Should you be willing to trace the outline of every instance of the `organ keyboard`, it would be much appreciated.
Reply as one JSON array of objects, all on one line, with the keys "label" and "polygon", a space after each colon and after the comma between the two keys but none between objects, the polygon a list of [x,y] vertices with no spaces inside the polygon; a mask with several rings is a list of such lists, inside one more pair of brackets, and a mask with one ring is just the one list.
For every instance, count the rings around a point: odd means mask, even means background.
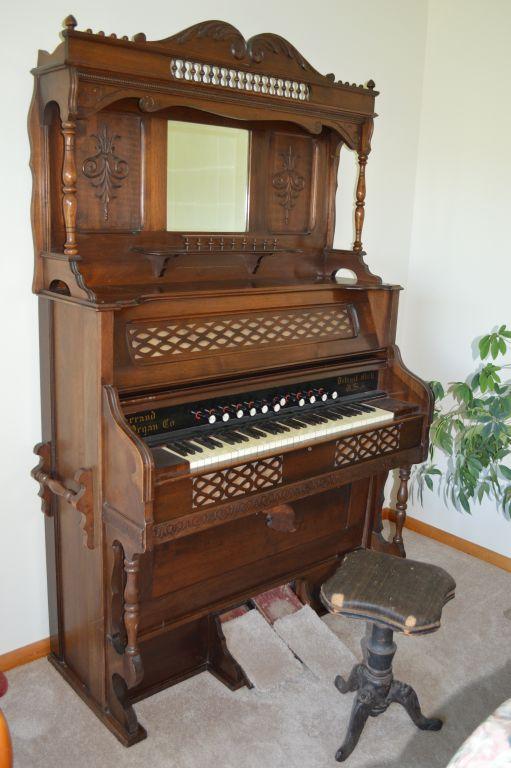
[{"label": "organ keyboard", "polygon": [[[219,615],[270,588],[290,582],[301,599],[319,610],[318,586],[334,571],[344,553],[364,545],[404,556],[402,533],[410,466],[426,457],[433,401],[429,388],[403,365],[395,338],[400,286],[384,284],[364,263],[362,245],[366,165],[370,151],[376,93],[372,80],[365,86],[350,85],[318,73],[290,43],[268,32],[246,40],[233,26],[217,21],[203,22],[165,40],[130,39],[78,30],[73,16],[66,18],[63,40],[53,53],[40,52],[29,119],[33,173],[34,287],[40,307],[43,442],[35,448],[40,463],[34,470],[45,515],[52,664],[126,747],[146,737],[133,709],[137,700],[207,669],[232,690],[249,682],[225,646]],[[357,153],[359,164],[353,249],[333,248],[338,160],[343,145]],[[392,541],[382,536],[381,512],[385,479],[396,468],[401,480],[396,531]]]}]

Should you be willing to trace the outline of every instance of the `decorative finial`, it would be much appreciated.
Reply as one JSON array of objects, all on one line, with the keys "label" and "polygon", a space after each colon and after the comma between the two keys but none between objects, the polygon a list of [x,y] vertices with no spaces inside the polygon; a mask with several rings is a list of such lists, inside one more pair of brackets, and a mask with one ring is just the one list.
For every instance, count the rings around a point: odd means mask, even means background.
[{"label": "decorative finial", "polygon": [[335,74],[333,73],[327,73],[325,76],[328,81],[334,82],[335,80]]},{"label": "decorative finial", "polygon": [[77,21],[75,17],[71,14],[65,18],[65,19],[63,23],[67,31],[72,31],[76,28],[77,24]]},{"label": "decorative finial", "polygon": [[373,90],[375,87],[375,83],[371,78],[367,83],[367,87],[369,90]]},{"label": "decorative finial", "polygon": [[145,42],[146,41],[146,37],[145,33],[141,32],[139,32],[134,35],[132,39],[135,43],[141,42]]}]

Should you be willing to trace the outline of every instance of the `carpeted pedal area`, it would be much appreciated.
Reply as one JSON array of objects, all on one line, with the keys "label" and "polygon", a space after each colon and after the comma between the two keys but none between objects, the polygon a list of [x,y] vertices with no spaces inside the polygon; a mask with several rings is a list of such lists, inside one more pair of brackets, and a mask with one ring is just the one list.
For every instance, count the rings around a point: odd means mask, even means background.
[{"label": "carpeted pedal area", "polygon": [[[337,765],[333,757],[344,736],[352,701],[352,693],[341,697],[331,682],[305,668],[300,675],[265,692],[245,689],[232,693],[207,672],[136,704],[137,715],[150,734],[147,740],[127,750],[120,745],[44,659],[8,673],[9,691],[1,702],[12,732],[16,768],[106,768],[116,764],[128,768],[241,768],[323,768]],[[510,620],[503,614],[511,608],[511,575],[428,539],[406,532],[408,556],[440,564],[452,573],[458,583],[457,598],[444,609],[443,626],[436,634],[420,638],[396,637],[398,648],[395,660],[395,675],[415,686],[426,714],[444,716],[446,723],[439,733],[418,732],[400,707],[391,707],[382,717],[369,720],[357,749],[346,763],[351,768],[439,768],[445,765],[466,736],[511,693],[511,664],[509,660]],[[359,657],[363,623],[329,615],[324,622],[342,639],[352,653]],[[291,643],[301,642],[300,637],[286,638]],[[309,653],[304,642],[301,652],[304,657]],[[337,671],[347,674],[349,668]]]}]

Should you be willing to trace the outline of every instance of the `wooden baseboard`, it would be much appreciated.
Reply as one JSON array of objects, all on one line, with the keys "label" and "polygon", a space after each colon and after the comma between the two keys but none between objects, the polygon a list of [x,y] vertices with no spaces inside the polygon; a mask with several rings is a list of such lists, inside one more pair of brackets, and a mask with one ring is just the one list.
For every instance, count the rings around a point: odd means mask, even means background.
[{"label": "wooden baseboard", "polygon": [[[511,558],[505,556],[435,527],[413,517],[407,516],[405,524],[405,528],[425,536],[491,564],[511,573]],[[385,507],[382,511],[382,517],[395,523],[395,511]]]},{"label": "wooden baseboard", "polygon": [[7,653],[0,655],[0,671],[5,672],[16,667],[26,664],[48,655],[50,652],[50,638],[44,638],[44,639],[17,649]]}]

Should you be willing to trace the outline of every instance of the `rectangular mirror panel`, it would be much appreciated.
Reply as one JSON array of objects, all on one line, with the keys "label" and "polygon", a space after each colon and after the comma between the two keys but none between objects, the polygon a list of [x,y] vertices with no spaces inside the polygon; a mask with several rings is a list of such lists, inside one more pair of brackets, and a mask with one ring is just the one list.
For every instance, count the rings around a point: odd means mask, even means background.
[{"label": "rectangular mirror panel", "polygon": [[167,231],[208,232],[244,232],[247,228],[248,172],[249,158],[249,130],[176,121],[168,121],[167,166]]}]

